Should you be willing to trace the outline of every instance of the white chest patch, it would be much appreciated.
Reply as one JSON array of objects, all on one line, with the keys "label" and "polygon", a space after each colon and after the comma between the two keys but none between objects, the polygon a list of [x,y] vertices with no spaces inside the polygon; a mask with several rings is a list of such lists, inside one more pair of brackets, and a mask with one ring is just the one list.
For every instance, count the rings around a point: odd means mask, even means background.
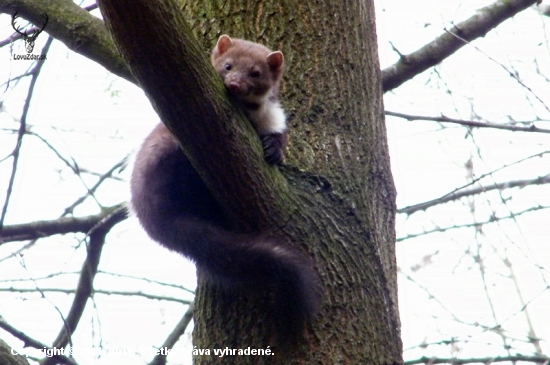
[{"label": "white chest patch", "polygon": [[268,99],[265,99],[257,110],[247,110],[247,114],[254,125],[256,130],[260,135],[276,133],[283,133],[287,130],[286,117],[283,109],[278,101],[272,101]]}]

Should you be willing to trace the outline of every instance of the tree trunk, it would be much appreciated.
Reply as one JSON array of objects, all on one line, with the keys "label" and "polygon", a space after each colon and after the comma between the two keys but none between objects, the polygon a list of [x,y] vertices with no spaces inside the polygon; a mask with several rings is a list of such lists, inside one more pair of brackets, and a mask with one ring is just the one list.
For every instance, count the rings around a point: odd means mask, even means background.
[{"label": "tree trunk", "polygon": [[0,340],[0,364],[5,365],[29,365],[24,356],[18,354],[14,354],[11,347],[7,345],[4,341]]},{"label": "tree trunk", "polygon": [[[400,326],[397,307],[394,218],[395,212],[395,192],[390,169],[383,108],[372,1],[323,0],[314,2],[268,0],[259,2],[218,0],[185,3],[180,9],[169,0],[100,0],[100,6],[113,36],[135,77],[148,95],[163,121],[181,142],[183,149],[216,197],[240,229],[269,231],[312,257],[322,282],[322,306],[307,334],[307,343],[290,356],[296,364],[401,364]],[[222,33],[259,42],[284,52],[287,69],[281,91],[282,102],[289,118],[291,133],[285,166],[279,169],[264,164],[260,144],[249,123],[225,98],[223,86],[207,62],[208,51]],[[198,349],[249,348],[264,349],[271,344],[269,314],[263,310],[266,298],[229,298],[207,284],[200,274],[196,301],[194,343]],[[288,363],[280,354],[269,357],[227,356],[197,356],[195,364]],[[182,8],[193,29],[194,37],[182,18]]]}]

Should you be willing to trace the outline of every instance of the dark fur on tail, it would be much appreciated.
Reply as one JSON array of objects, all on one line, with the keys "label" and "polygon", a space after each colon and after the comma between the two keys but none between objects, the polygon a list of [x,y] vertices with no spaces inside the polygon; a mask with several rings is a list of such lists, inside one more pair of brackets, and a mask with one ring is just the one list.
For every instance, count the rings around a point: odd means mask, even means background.
[{"label": "dark fur on tail", "polygon": [[179,252],[192,260],[218,284],[223,288],[255,290],[259,288],[267,288],[274,293],[275,299],[272,309],[279,345],[300,339],[306,323],[311,320],[317,305],[316,276],[309,259],[265,236],[234,233],[227,229],[221,209],[179,147],[177,142],[163,124],[159,124],[147,138],[137,156],[131,180],[131,201],[133,209],[144,228],[151,238],[172,250]]}]

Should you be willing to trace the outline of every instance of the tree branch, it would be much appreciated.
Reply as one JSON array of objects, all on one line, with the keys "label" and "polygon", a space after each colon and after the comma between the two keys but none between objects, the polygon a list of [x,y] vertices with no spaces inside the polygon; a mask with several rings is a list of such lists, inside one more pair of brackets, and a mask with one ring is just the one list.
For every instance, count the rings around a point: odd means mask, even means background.
[{"label": "tree branch", "polygon": [[402,55],[399,61],[393,65],[388,67],[382,71],[382,77],[383,91],[385,92],[398,87],[408,80],[441,62],[466,44],[464,41],[458,39],[450,33],[457,34],[464,40],[469,41],[485,36],[490,31],[506,20],[510,18],[539,1],[535,0],[499,0],[492,4],[478,10],[475,15],[464,21],[452,27],[449,32],[445,32],[435,39],[418,50],[408,55]]},{"label": "tree branch", "polygon": [[8,242],[28,240],[32,240],[57,234],[63,234],[80,232],[81,233],[87,233],[102,220],[108,216],[114,211],[120,209],[125,209],[123,203],[122,204],[106,209],[100,214],[80,218],[70,217],[65,217],[47,221],[37,221],[29,223],[5,226],[0,237],[0,245]]},{"label": "tree branch", "polygon": [[161,119],[180,141],[183,150],[210,190],[228,213],[228,217],[241,229],[255,230],[261,227],[273,226],[275,221],[281,221],[281,216],[289,215],[282,207],[285,201],[282,195],[288,191],[281,175],[277,173],[277,168],[269,167],[264,161],[261,145],[250,123],[241,111],[229,102],[222,82],[208,61],[205,52],[194,37],[177,4],[169,0],[145,1],[125,1],[101,0],[99,4],[105,19],[106,24],[139,84],[148,96]]},{"label": "tree branch", "polygon": [[389,111],[385,110],[386,115],[402,118],[409,121],[416,120],[435,121],[437,122],[452,123],[470,127],[487,128],[500,129],[502,130],[526,132],[546,133],[550,133],[550,129],[545,129],[539,128],[532,124],[528,127],[524,127],[513,125],[480,122],[465,120],[451,118],[443,116],[439,117],[422,116],[412,115]]},{"label": "tree branch", "polygon": [[[37,62],[29,74],[32,75],[20,120],[20,125],[17,136],[17,142],[11,155],[13,156],[12,169],[9,180],[4,203],[0,216],[0,237],[2,237],[4,222],[9,204],[17,170],[20,153],[22,147],[23,137],[25,136],[28,112],[30,107],[30,104],[40,72],[44,63],[42,62]],[[47,53],[53,41],[50,37],[43,48],[43,52]]]},{"label": "tree branch", "polygon": [[[24,342],[24,347],[32,347],[38,349],[46,349],[50,347],[32,338],[16,328],[10,324],[0,315],[0,328],[4,329],[4,330],[20,340]],[[66,364],[75,365],[76,363],[71,359],[63,355],[55,355],[51,358],[59,362],[61,364]],[[16,357],[11,354],[11,350],[9,355]],[[0,363],[4,365],[4,361]],[[16,361],[14,364],[18,364]],[[1,339],[0,343],[2,343]]]},{"label": "tree branch", "polygon": [[[12,355],[12,348],[5,343],[4,341],[0,340],[0,364],[7,365],[29,365],[28,361],[26,360],[24,356],[20,355]],[[2,321],[1,316],[0,321]]]},{"label": "tree branch", "polygon": [[[99,262],[106,235],[115,225],[126,218],[127,212],[125,208],[120,208],[101,221],[90,230],[89,237],[90,237],[87,249],[88,253],[81,270],[81,274],[73,301],[72,305],[66,318],[64,325],[53,344],[53,347],[62,348],[66,346],[70,341],[70,339],[76,328],[84,311],[88,298],[93,294],[93,282]],[[43,365],[53,365],[55,360],[52,358],[46,358],[40,363]]]},{"label": "tree branch", "polygon": [[[108,33],[103,22],[69,0],[9,0],[0,5],[0,12],[11,14],[20,8],[20,16],[33,22],[41,22],[41,15],[45,12],[51,17],[46,32],[62,42],[71,50],[95,61],[111,72],[131,82],[136,83],[134,79]],[[397,63],[382,70],[382,82],[384,91],[392,90],[417,75],[439,63],[466,44],[450,34],[446,32],[417,51],[407,55],[403,55]],[[504,21],[529,7],[537,2],[537,0],[522,0],[504,1],[500,0],[491,5],[481,9],[474,16],[450,29],[452,33],[460,35],[463,39],[470,41],[483,36]]]},{"label": "tree branch", "polygon": [[[237,231],[256,232],[285,240],[289,247],[304,250],[304,240],[298,240],[300,220],[291,218],[294,214],[304,213],[309,207],[297,203],[296,190],[292,190],[277,167],[271,166],[265,162],[259,138],[240,108],[229,101],[226,88],[208,60],[207,54],[194,37],[176,1],[172,0],[100,0],[99,4],[107,26],[133,74],[163,122],[179,141],[183,151],[224,212],[229,226]],[[258,321],[271,328],[270,312],[265,310],[265,290],[236,298],[223,295],[219,286],[207,284],[209,278],[198,271],[197,307],[203,310],[195,323],[195,341],[209,348],[211,339],[223,338],[229,327],[222,324],[232,323],[231,332],[240,328],[244,331],[254,328],[254,337],[248,336],[254,344],[267,343],[271,331],[259,331]],[[243,313],[240,304],[247,305],[248,313],[237,318],[232,313]],[[207,335],[205,330],[207,321],[215,327]],[[244,341],[242,337],[235,339],[236,343]],[[222,310],[207,310],[213,306]]]},{"label": "tree branch", "polygon": [[463,197],[480,194],[488,191],[497,189],[499,190],[516,187],[522,187],[533,185],[538,185],[550,183],[550,175],[546,175],[535,179],[517,180],[500,183],[496,183],[492,185],[478,187],[460,191],[454,191],[432,200],[422,203],[398,209],[397,213],[410,215],[418,211],[425,210],[430,207],[451,201],[457,200]]},{"label": "tree branch", "polygon": [[468,228],[478,228],[485,225],[498,222],[509,219],[515,219],[520,216],[524,214],[533,212],[545,209],[550,209],[550,206],[539,206],[532,207],[518,212],[514,212],[508,215],[504,216],[500,216],[492,215],[487,219],[483,221],[478,220],[471,223],[462,224],[458,224],[450,226],[444,227],[437,227],[433,229],[423,231],[419,233],[415,233],[396,238],[396,242],[400,242],[422,236],[428,235],[434,233],[442,233],[450,230]]},{"label": "tree branch", "polygon": [[[184,305],[188,305],[192,303],[190,300],[181,299],[177,297],[151,294],[140,291],[128,291],[106,290],[94,290],[92,294],[96,295],[98,294],[110,296],[125,296],[127,297],[132,296],[144,298],[150,300],[178,303]],[[76,290],[74,289],[50,288],[40,288],[40,292],[45,293],[61,293],[69,295],[75,294]],[[36,289],[28,288],[21,288],[12,287],[4,289],[0,289],[0,292],[19,293],[26,293],[35,294],[37,293]]]},{"label": "tree branch", "polygon": [[[194,303],[191,303],[181,319],[167,338],[161,347],[161,348],[165,348],[172,349],[179,339],[184,333],[191,320],[193,319]],[[165,365],[167,362],[167,356],[161,354],[157,354],[154,358],[148,365]]]},{"label": "tree branch", "polygon": [[22,17],[35,24],[40,24],[44,12],[49,16],[49,21],[45,30],[48,34],[64,43],[70,49],[96,62],[104,67],[109,71],[131,82],[135,82],[119,52],[116,48],[111,37],[102,21],[78,6],[70,0],[5,0],[0,3],[0,12],[12,15],[16,11]]},{"label": "tree branch", "polygon": [[461,365],[478,363],[476,364],[491,364],[501,362],[515,362],[519,361],[537,363],[537,364],[544,363],[548,363],[550,357],[542,355],[535,356],[517,355],[511,356],[499,356],[495,357],[473,358],[464,358],[466,359],[451,358],[424,357],[414,360],[404,362],[405,365],[428,364],[426,365],[437,364],[444,364]]}]

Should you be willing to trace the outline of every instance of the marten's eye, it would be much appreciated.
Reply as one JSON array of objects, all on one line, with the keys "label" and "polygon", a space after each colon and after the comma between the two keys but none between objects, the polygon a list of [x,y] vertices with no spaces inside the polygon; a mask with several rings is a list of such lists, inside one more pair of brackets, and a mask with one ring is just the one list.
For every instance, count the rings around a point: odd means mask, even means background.
[{"label": "marten's eye", "polygon": [[261,74],[260,71],[256,70],[252,70],[254,71],[251,71],[249,75],[251,76],[249,77],[255,78],[259,78]]},{"label": "marten's eye", "polygon": [[225,66],[225,70],[229,71],[230,69],[231,71],[232,65],[230,63],[226,63]]}]

